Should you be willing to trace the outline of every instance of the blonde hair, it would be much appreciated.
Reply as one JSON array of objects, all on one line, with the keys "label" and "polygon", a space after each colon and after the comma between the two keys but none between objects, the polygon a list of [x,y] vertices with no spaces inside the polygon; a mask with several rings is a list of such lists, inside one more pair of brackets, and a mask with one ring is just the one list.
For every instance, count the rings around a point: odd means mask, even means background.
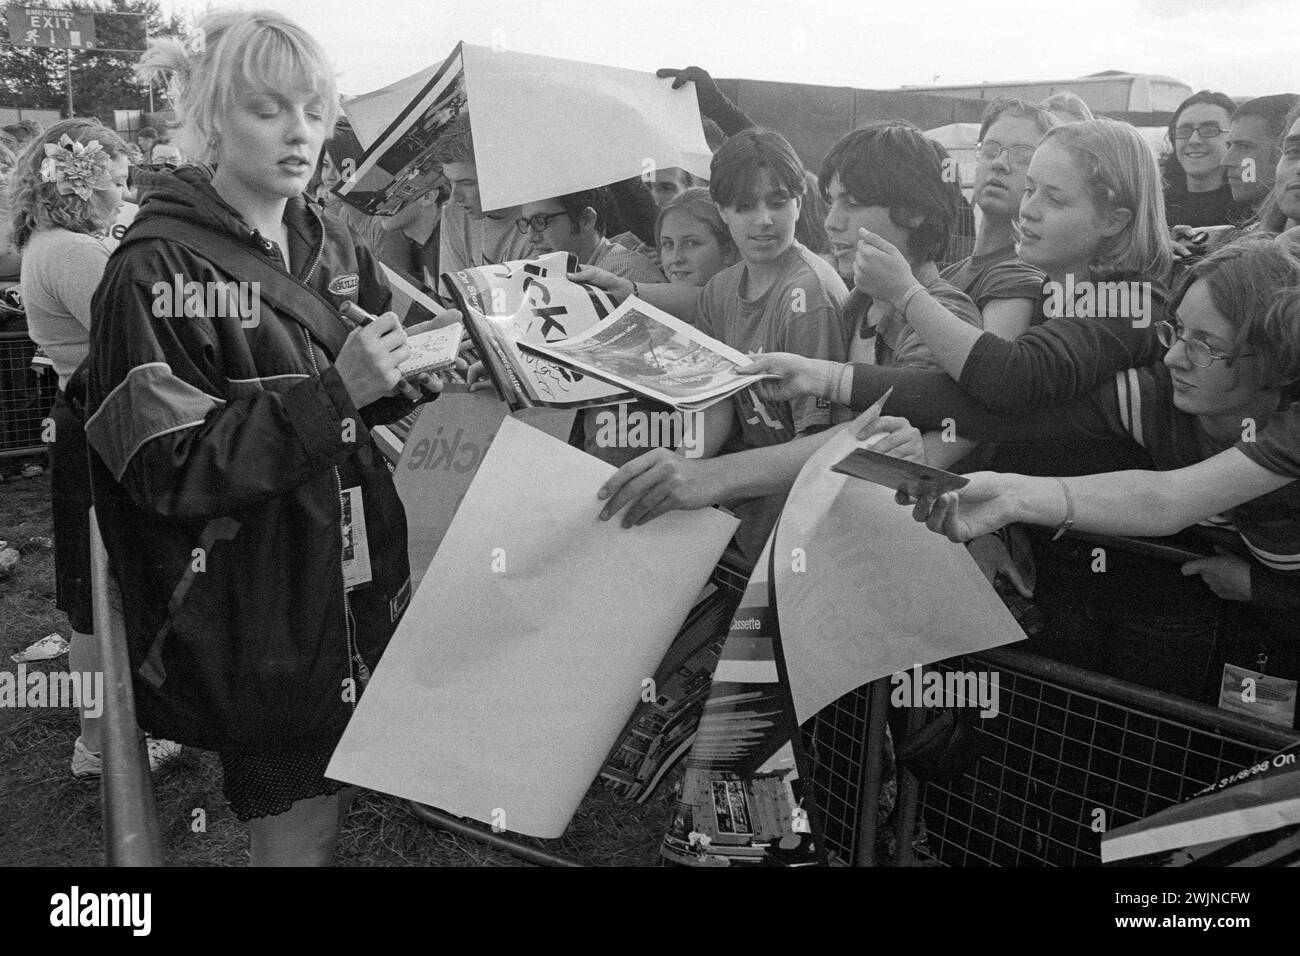
[{"label": "blonde hair", "polygon": [[1094,278],[1139,274],[1155,281],[1166,282],[1172,267],[1173,252],[1165,217],[1160,173],[1155,158],[1137,130],[1129,124],[1109,119],[1095,119],[1056,127],[1047,132],[1040,145],[1052,143],[1066,150],[1080,167],[1094,202],[1102,210],[1120,208],[1129,210],[1132,215],[1130,222],[1114,236],[1103,239],[1094,254],[1090,272]]},{"label": "blonde hair", "polygon": [[217,161],[217,120],[231,111],[239,88],[284,90],[288,85],[287,76],[305,77],[321,97],[323,129],[332,130],[339,114],[339,101],[333,69],[322,47],[309,33],[277,11],[216,10],[201,19],[197,38],[187,43],[173,37],[153,41],[134,70],[141,79],[168,82],[181,125],[177,132],[184,155],[206,163]]}]

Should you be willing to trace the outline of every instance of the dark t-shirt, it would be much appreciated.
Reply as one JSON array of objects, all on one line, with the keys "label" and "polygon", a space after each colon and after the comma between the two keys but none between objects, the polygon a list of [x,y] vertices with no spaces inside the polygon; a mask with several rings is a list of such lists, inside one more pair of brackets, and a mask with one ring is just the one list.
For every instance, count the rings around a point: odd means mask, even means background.
[{"label": "dark t-shirt", "polygon": [[1230,186],[1226,182],[1217,189],[1207,192],[1189,192],[1185,186],[1166,189],[1165,202],[1166,219],[1169,226],[1182,225],[1198,227],[1240,223],[1250,216],[1249,209],[1233,202]]},{"label": "dark t-shirt", "polygon": [[982,312],[992,300],[1025,298],[1036,301],[1042,292],[1045,275],[1039,270],[1017,259],[1013,244],[986,254],[968,256],[941,271],[941,277],[972,300]]}]

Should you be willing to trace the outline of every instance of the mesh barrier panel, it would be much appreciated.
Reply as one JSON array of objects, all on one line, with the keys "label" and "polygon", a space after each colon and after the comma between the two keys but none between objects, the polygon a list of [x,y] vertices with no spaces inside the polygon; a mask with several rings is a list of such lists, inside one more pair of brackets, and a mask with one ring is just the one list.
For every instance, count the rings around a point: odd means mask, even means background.
[{"label": "mesh barrier panel", "polygon": [[52,372],[38,374],[30,367],[36,347],[26,334],[19,332],[0,332],[0,458],[41,453],[46,450],[42,440],[43,420],[47,417],[57,392],[57,379]]},{"label": "mesh barrier panel", "polygon": [[[1111,701],[1088,689],[1073,688],[999,664],[1001,709],[998,716],[975,722],[986,748],[974,771],[947,785],[927,784],[922,788],[916,844],[920,856],[950,866],[1099,866],[1101,831],[1121,827],[1172,805],[1277,748],[1276,740],[1212,730],[1207,724],[1215,718],[1214,708],[1193,706],[1187,712],[1203,711],[1206,723],[1160,716]],[[978,657],[944,662],[939,669],[988,670],[991,665]],[[1022,655],[1029,668],[1035,658]]]}]

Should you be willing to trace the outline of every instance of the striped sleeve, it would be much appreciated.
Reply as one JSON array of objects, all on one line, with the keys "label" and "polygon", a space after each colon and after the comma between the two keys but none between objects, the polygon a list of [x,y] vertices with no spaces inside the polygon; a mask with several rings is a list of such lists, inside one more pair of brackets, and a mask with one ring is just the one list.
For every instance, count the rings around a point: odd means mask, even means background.
[{"label": "striped sleeve", "polygon": [[115,479],[120,482],[131,459],[146,442],[161,436],[201,425],[209,412],[226,404],[224,400],[208,394],[175,376],[167,362],[148,362],[132,368],[123,380],[112,389],[85,424],[87,439],[96,449]]},{"label": "striped sleeve", "polygon": [[1277,474],[1300,479],[1300,403],[1294,403],[1270,418],[1263,429],[1254,436],[1255,440],[1238,442],[1236,447],[1255,463]]}]

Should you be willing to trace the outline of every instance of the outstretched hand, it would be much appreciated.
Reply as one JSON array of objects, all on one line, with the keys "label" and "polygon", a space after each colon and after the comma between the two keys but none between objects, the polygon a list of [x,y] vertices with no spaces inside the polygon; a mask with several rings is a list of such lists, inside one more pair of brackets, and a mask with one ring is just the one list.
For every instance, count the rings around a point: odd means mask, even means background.
[{"label": "outstretched hand", "polygon": [[779,378],[766,380],[756,383],[754,387],[759,397],[766,401],[792,401],[805,396],[823,397],[836,383],[836,378],[843,366],[839,363],[813,359],[793,353],[775,352],[750,356],[751,364],[735,368],[735,374],[775,374]]},{"label": "outstretched hand", "polygon": [[994,531],[1015,520],[1015,476],[992,472],[978,472],[967,476],[969,483],[962,489],[937,496],[927,495],[914,498],[901,489],[896,493],[895,501],[902,505],[912,505],[914,519],[927,525],[930,530],[944,535],[954,542],[965,542]]}]

